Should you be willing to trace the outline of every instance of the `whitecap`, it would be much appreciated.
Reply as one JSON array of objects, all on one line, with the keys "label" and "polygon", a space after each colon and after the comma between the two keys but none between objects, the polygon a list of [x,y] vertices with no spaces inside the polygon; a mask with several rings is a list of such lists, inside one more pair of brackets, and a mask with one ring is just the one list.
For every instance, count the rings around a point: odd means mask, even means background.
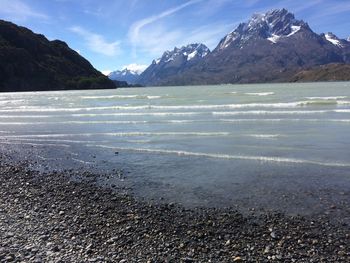
[{"label": "whitecap", "polygon": [[270,103],[259,103],[237,104],[226,104],[212,105],[208,104],[196,105],[180,105],[176,106],[166,105],[150,105],[128,106],[118,106],[120,105],[101,107],[62,108],[33,107],[25,106],[17,108],[8,109],[4,109],[0,110],[0,112],[76,112],[83,111],[106,110],[171,110],[190,110],[213,109],[230,109],[251,108],[255,108],[259,107],[266,108],[293,108],[302,106],[317,105],[346,105],[350,104],[350,101],[334,101],[316,100],[314,101],[302,101],[292,102]]},{"label": "whitecap", "polygon": [[281,115],[286,114],[290,115],[299,114],[315,114],[331,112],[333,111],[321,110],[313,110],[305,111],[301,110],[295,111],[270,111],[262,110],[258,110],[256,111],[240,111],[220,112],[212,112],[213,115],[224,115],[222,116],[229,115],[272,115],[276,114]]},{"label": "whitecap", "polygon": [[245,136],[256,138],[269,139],[281,137],[283,135],[277,134],[249,134]]},{"label": "whitecap", "polygon": [[346,96],[331,96],[327,97],[305,97],[306,99],[313,100],[332,100],[345,99],[348,97]]},{"label": "whitecap", "polygon": [[261,96],[266,96],[273,95],[276,93],[272,92],[259,92],[255,93],[243,93],[246,95]]},{"label": "whitecap", "polygon": [[162,117],[171,116],[182,116],[199,115],[204,113],[202,112],[120,112],[116,113],[108,113],[80,114],[72,114],[69,116],[76,117],[89,117],[108,116],[158,116]]},{"label": "whitecap", "polygon": [[79,136],[86,137],[90,137],[98,135],[103,136],[127,137],[140,136],[196,136],[228,136],[232,134],[228,132],[116,132],[114,133],[83,133],[61,134],[46,134],[24,135],[6,135],[1,137],[4,138],[54,138]]}]

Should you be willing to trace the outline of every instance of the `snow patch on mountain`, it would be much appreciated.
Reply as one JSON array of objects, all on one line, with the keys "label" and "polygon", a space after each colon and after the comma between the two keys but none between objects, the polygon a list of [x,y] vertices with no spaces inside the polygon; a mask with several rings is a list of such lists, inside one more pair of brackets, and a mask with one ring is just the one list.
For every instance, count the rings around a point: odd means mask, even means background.
[{"label": "snow patch on mountain", "polygon": [[339,47],[343,47],[343,46],[338,38],[332,33],[329,33],[325,34],[325,36],[326,40],[330,42],[334,45],[338,46]]},{"label": "snow patch on mountain", "polygon": [[272,35],[272,36],[266,39],[272,42],[273,43],[277,43],[278,41],[281,37],[281,36],[273,34]]}]

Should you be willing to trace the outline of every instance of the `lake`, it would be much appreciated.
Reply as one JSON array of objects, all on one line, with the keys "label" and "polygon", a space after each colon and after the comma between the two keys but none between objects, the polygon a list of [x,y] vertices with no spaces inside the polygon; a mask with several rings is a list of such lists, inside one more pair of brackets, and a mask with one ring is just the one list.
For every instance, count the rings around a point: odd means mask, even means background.
[{"label": "lake", "polygon": [[46,162],[56,169],[71,167],[94,167],[97,171],[119,169],[123,171],[110,178],[101,179],[101,184],[122,184],[137,196],[149,200],[159,200],[175,202],[191,207],[196,206],[223,207],[230,206],[259,209],[277,209],[306,214],[310,211],[320,211],[334,202],[339,203],[349,198],[350,174],[350,82],[345,82],[331,83],[283,84],[231,85],[209,86],[133,88],[110,90],[4,93],[0,94],[0,142],[3,147],[29,147],[36,153],[26,157],[37,160],[38,164]]}]

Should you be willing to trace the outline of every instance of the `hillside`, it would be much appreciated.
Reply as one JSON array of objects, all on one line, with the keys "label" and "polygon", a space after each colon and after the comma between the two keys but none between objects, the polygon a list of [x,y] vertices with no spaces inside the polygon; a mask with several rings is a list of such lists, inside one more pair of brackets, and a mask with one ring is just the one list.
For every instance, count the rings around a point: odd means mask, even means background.
[{"label": "hillside", "polygon": [[65,42],[58,40],[50,41],[42,35],[34,33],[27,28],[18,26],[12,23],[0,20],[0,91],[32,91],[55,90],[82,89],[102,89],[115,88],[114,83],[98,71],[85,59],[76,52],[68,47]]},{"label": "hillside", "polygon": [[350,64],[329,64],[327,65],[322,65],[308,70],[304,70],[298,73],[294,76],[292,77],[290,81],[293,82],[301,82],[324,81],[350,81]]}]

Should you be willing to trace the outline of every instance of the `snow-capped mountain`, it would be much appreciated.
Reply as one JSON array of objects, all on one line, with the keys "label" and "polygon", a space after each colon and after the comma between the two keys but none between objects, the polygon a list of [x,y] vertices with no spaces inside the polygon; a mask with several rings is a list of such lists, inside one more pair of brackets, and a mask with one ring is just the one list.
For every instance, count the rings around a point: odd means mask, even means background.
[{"label": "snow-capped mountain", "polygon": [[148,85],[180,85],[262,82],[289,81],[297,72],[330,63],[350,63],[350,42],[339,38],[332,33],[322,34],[314,33],[306,22],[296,19],[294,15],[285,9],[270,10],[264,14],[254,14],[249,21],[241,24],[222,39],[214,50],[197,60],[189,60],[190,66],[183,67],[183,63],[188,61],[189,53],[181,49],[165,52],[161,58],[153,61],[152,65],[141,75],[143,84]]},{"label": "snow-capped mountain", "polygon": [[210,51],[205,45],[196,43],[198,44],[190,44],[186,46],[184,46],[180,48],[175,47],[173,51],[165,51],[161,58],[157,58],[159,59],[153,61],[152,64],[165,64],[174,61],[182,60],[187,61],[199,59],[204,57],[210,53]]},{"label": "snow-capped mountain", "polygon": [[246,23],[241,23],[237,28],[222,39],[216,49],[221,50],[226,48],[232,45],[240,46],[241,47],[249,41],[256,39],[264,39],[268,40],[273,43],[276,43],[282,39],[290,37],[298,32],[303,28],[309,31],[309,26],[305,22],[301,20],[296,20],[293,14],[288,12],[285,8],[280,10],[274,10],[270,11],[265,14],[254,14],[251,19]]},{"label": "snow-capped mountain", "polygon": [[141,84],[148,84],[146,85],[158,84],[159,80],[166,78],[170,78],[174,77],[197,63],[205,58],[210,52],[209,48],[203,44],[197,43],[188,45],[180,48],[175,47],[172,51],[165,51],[161,57],[153,61],[151,65],[141,74],[139,80]]},{"label": "snow-capped mountain", "polygon": [[112,72],[107,76],[112,80],[125,81],[130,84],[138,84],[138,79],[141,72],[142,74],[142,71],[138,70],[133,70],[126,68],[122,69],[124,70],[117,70]]}]

